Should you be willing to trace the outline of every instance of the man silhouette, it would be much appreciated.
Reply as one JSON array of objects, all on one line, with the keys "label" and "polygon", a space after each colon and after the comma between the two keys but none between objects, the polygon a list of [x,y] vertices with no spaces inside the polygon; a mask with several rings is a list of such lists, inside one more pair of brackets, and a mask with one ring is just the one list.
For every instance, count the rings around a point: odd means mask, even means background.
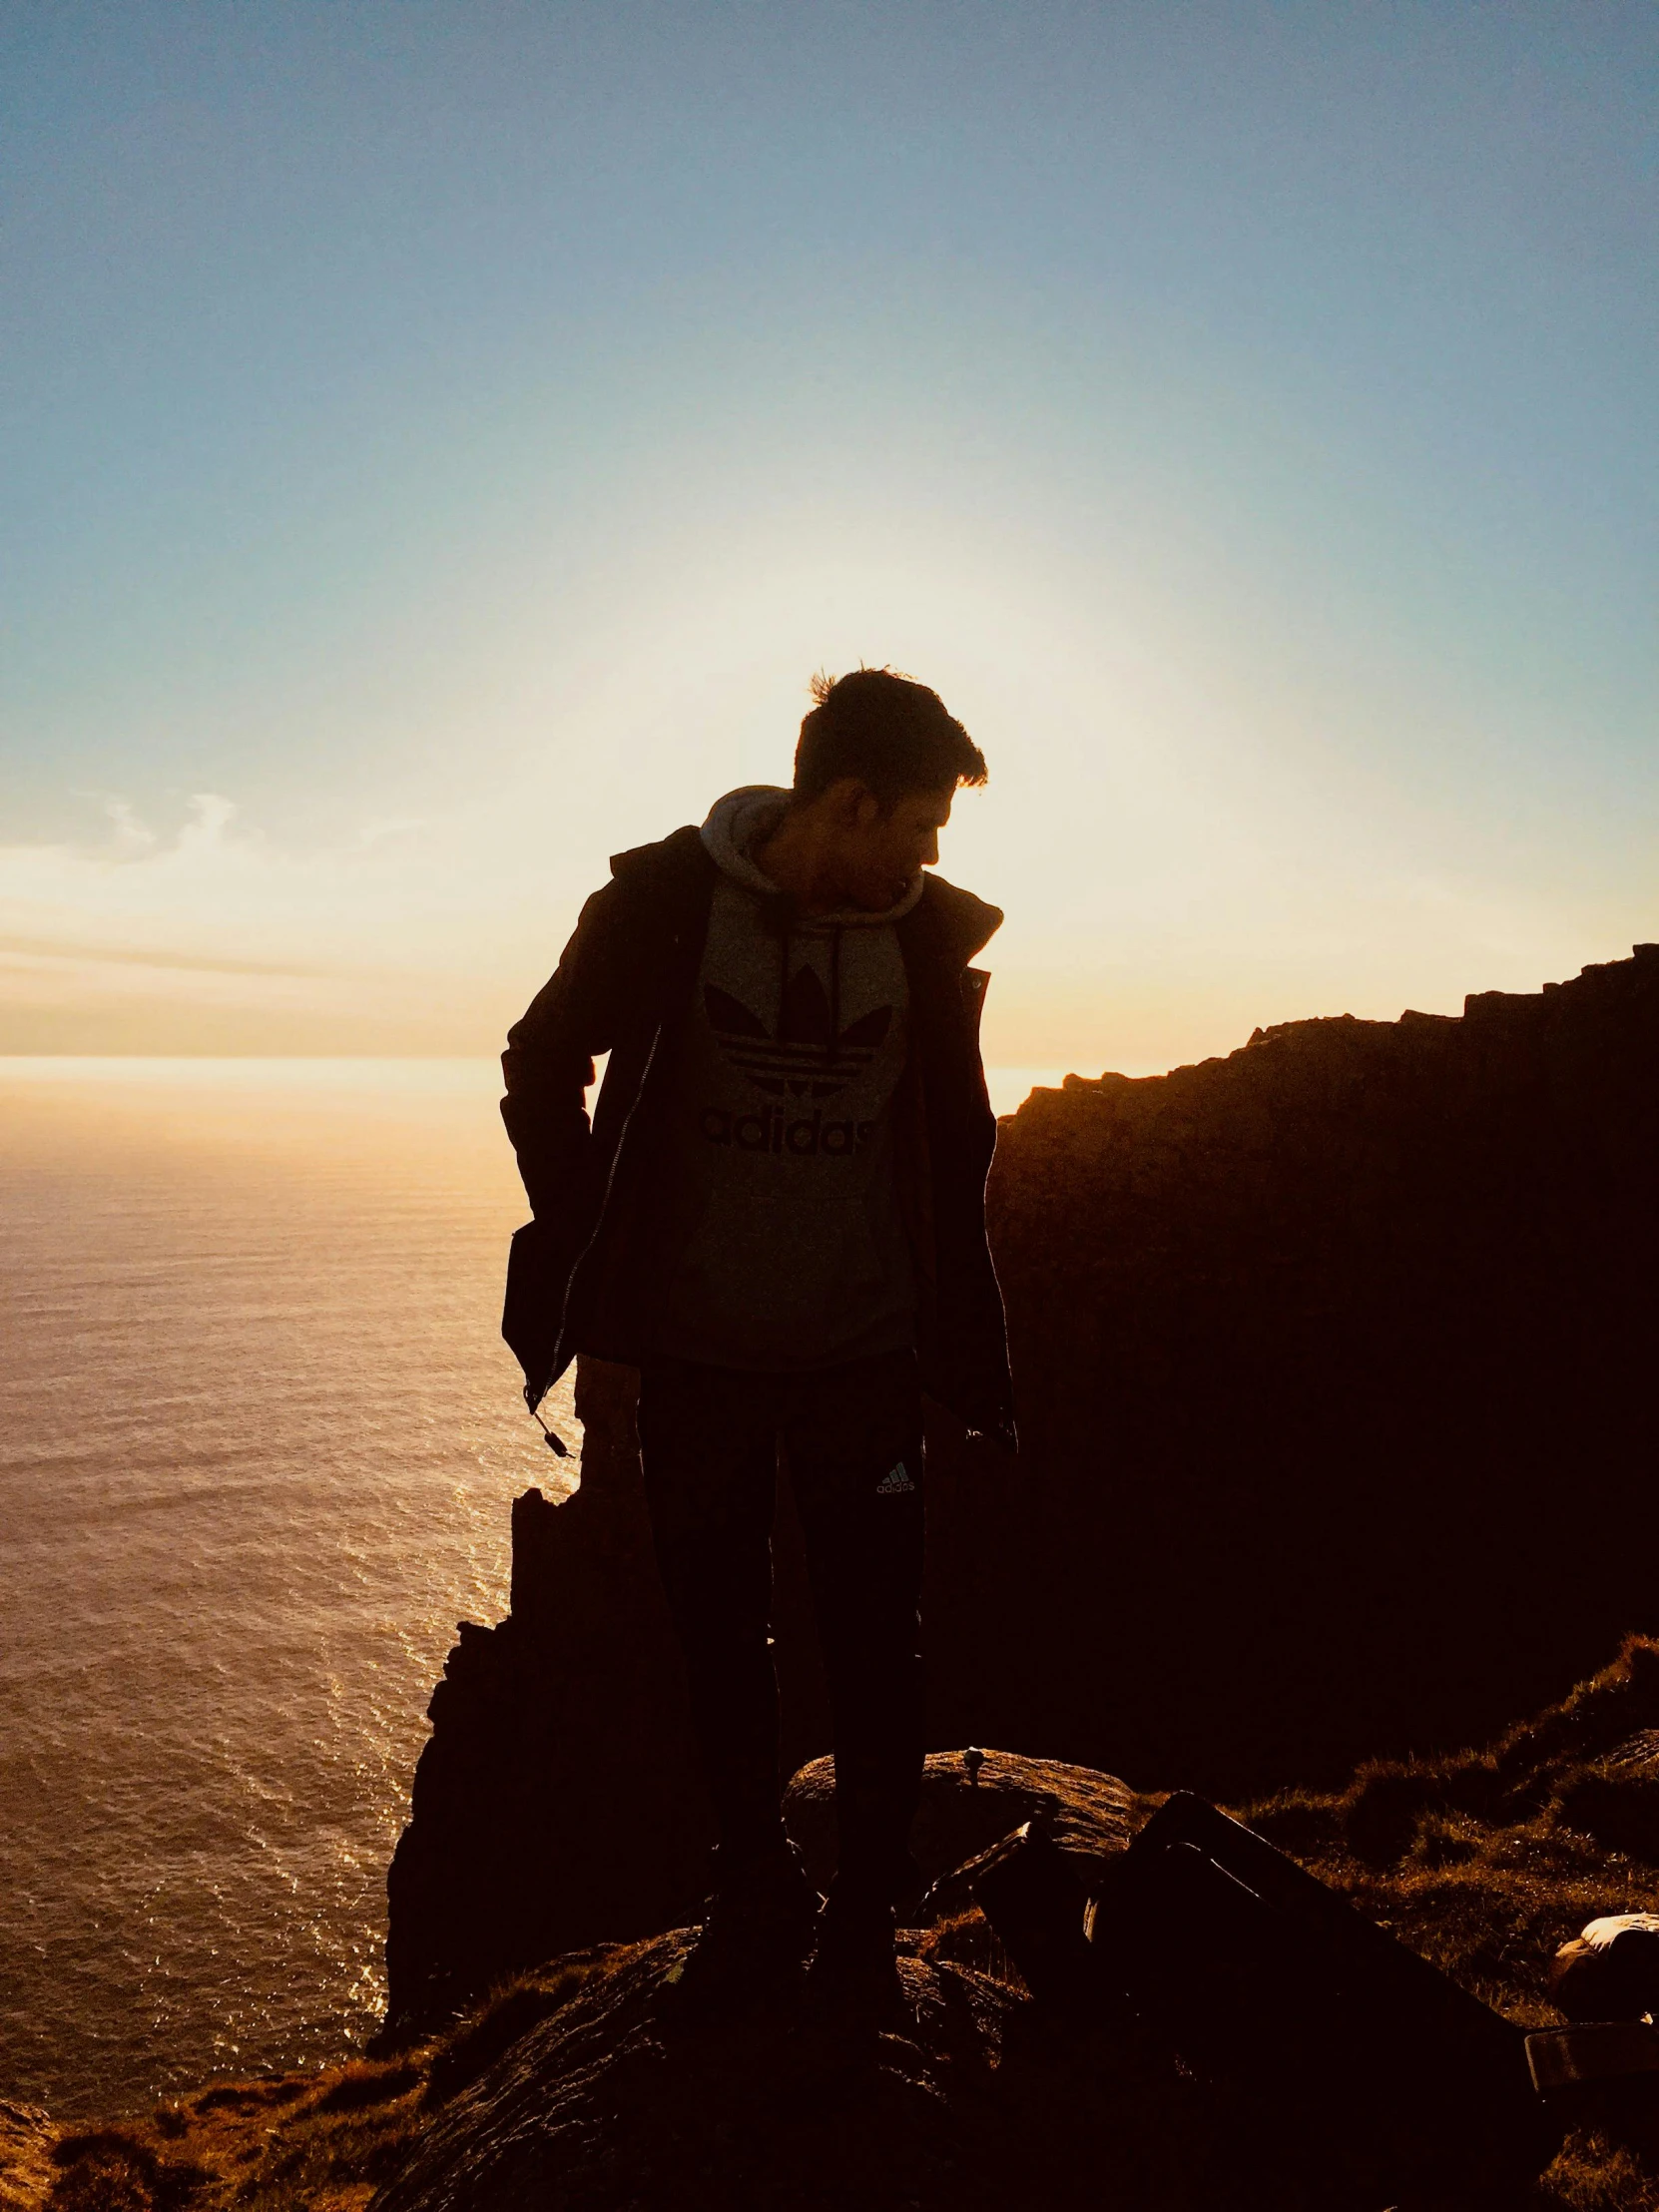
[{"label": "man silhouette", "polygon": [[[516,1241],[505,1328],[524,1364],[532,1408],[578,1352],[639,1368],[643,1474],[661,1575],[685,1661],[698,1743],[720,1833],[713,1900],[686,1983],[737,1997],[780,1988],[812,1948],[817,1901],[782,1829],[777,1689],[769,1643],[775,1469],[781,1454],[796,1496],[832,1711],[839,1866],[818,1929],[812,1982],[836,2007],[879,2009],[896,1993],[892,1908],[913,1874],[907,1846],[924,1752],[917,1610],[923,1558],[922,1391],[1010,1450],[1014,1440],[1002,1308],[985,1238],[984,1187],[995,1135],[977,1043],[984,973],[967,965],[1003,917],[930,873],[957,787],[986,782],[984,757],[933,692],[893,671],[863,669],[814,684],[789,791],[750,786],[719,801],[706,822],[612,860],[612,880],[588,900],[555,974],[508,1036],[502,1109],[536,1220]],[[602,1052],[611,1055],[590,1129],[583,1098]]]}]

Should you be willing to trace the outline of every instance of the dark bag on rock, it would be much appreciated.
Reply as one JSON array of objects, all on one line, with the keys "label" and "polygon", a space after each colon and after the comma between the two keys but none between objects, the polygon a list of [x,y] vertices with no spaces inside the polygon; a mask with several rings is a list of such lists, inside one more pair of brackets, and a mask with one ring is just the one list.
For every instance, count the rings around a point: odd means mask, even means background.
[{"label": "dark bag on rock", "polygon": [[1082,1940],[1067,1942],[1057,1885],[1071,1870],[1054,1871],[1038,1835],[1023,1885],[1016,1854],[1004,1856],[975,1893],[1017,1965],[1037,1929],[1036,1979],[1074,2003],[1086,1981],[1102,2003],[1122,1996],[1195,2071],[1269,2106],[1340,2146],[1346,2165],[1385,2194],[1502,2189],[1525,2183],[1546,2166],[1560,2145],[1563,2125],[1542,2105],[1528,2066],[1525,2035],[1258,1836],[1194,1795],[1174,1795],[1103,1874]]}]

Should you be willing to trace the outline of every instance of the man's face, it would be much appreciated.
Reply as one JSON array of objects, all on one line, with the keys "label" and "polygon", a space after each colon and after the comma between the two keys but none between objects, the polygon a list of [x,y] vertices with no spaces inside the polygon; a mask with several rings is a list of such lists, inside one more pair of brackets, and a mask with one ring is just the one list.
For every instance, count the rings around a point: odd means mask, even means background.
[{"label": "man's face", "polygon": [[938,860],[938,835],[949,820],[953,791],[908,794],[898,799],[887,812],[861,784],[849,783],[839,818],[841,832],[836,844],[836,871],[848,903],[870,911],[880,911],[895,903],[918,870]]}]

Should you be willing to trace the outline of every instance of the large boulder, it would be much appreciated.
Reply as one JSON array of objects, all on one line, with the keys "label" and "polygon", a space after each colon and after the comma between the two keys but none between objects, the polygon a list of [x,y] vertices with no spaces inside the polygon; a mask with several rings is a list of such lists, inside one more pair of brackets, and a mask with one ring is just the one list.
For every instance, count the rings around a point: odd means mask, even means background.
[{"label": "large boulder", "polygon": [[[1136,1793],[1115,1777],[1070,1764],[975,1748],[927,1757],[910,1843],[923,1886],[931,1888],[1034,1816],[1043,1816],[1058,1847],[1074,1863],[1086,1890],[1099,1866],[1123,1850],[1158,1802]],[[821,1889],[829,1887],[835,1861],[832,1758],[821,1758],[799,1770],[786,1793],[785,1814],[791,1837],[802,1849],[809,1875]],[[952,1904],[967,1905],[966,1893]]]}]

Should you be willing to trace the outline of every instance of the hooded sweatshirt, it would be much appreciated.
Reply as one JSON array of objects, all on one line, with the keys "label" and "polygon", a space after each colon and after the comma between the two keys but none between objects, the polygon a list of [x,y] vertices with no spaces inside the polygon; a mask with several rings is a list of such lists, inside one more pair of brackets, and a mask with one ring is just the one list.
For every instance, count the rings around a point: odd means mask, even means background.
[{"label": "hooded sweatshirt", "polygon": [[721,870],[675,1078],[671,1126],[672,1264],[656,1335],[658,1355],[754,1372],[809,1370],[906,1347],[914,1342],[915,1281],[897,1200],[890,1107],[906,1055],[907,985],[894,925],[922,896],[919,873],[886,912],[848,911],[805,918],[752,859],[789,805],[787,791],[749,786],[718,801],[702,830],[705,846]]}]

